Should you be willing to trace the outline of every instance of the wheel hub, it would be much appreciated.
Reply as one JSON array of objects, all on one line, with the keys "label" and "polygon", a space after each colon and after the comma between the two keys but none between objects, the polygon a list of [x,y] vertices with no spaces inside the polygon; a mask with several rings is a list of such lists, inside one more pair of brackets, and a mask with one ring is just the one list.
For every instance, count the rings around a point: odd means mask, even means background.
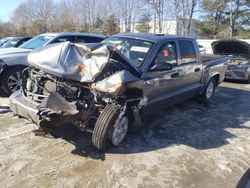
[{"label": "wheel hub", "polygon": [[214,83],[212,82],[210,82],[207,87],[206,94],[207,99],[211,98],[212,95],[214,91]]},{"label": "wheel hub", "polygon": [[8,87],[12,92],[15,91],[20,88],[22,84],[21,79],[21,72],[16,72],[12,74],[11,74],[8,79]]},{"label": "wheel hub", "polygon": [[125,116],[120,117],[122,118],[117,119],[116,123],[115,123],[113,131],[111,137],[112,137],[111,139],[114,146],[116,146],[120,144],[122,142],[126,135],[128,128],[128,118]]}]

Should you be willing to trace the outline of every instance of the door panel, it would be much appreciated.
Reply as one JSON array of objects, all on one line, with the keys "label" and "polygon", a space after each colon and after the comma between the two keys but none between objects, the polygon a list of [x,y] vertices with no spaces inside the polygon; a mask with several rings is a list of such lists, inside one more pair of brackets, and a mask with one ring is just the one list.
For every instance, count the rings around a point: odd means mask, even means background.
[{"label": "door panel", "polygon": [[173,64],[173,68],[172,70],[148,72],[144,73],[141,78],[144,82],[144,89],[143,87],[144,96],[147,100],[147,106],[141,112],[145,113],[149,112],[158,108],[162,108],[182,101],[193,96],[200,88],[200,82],[202,71],[202,64],[197,60],[193,44],[191,40],[183,40],[185,41],[172,42],[168,42],[164,43],[158,52],[154,61],[151,67],[155,65],[153,64],[164,62]]},{"label": "door panel", "polygon": [[181,65],[180,65],[185,73],[185,77],[183,85],[186,89],[190,96],[194,95],[199,89],[200,85],[200,81],[202,73],[202,66],[201,62],[197,59],[193,42],[190,40],[181,40],[179,41],[178,42],[180,51],[181,59]]},{"label": "door panel", "polygon": [[183,87],[184,72],[183,68],[178,66],[176,44],[175,42],[165,42],[159,50],[150,68],[152,68],[159,63],[168,63],[173,65],[173,70],[157,71],[151,71],[144,73],[141,78],[144,82],[144,87],[143,89],[144,95],[147,99],[147,108],[144,109],[163,107],[168,105],[172,102],[170,98],[175,97],[171,94],[179,90]]},{"label": "door panel", "polygon": [[142,75],[142,80],[144,81],[144,85],[143,90],[144,94],[147,98],[148,102],[149,105],[155,103],[162,102],[168,98],[168,96],[170,96],[172,92],[176,91],[182,88],[183,78],[183,73],[182,69],[178,67],[177,69],[177,67],[172,70],[168,71],[163,71],[149,72]]}]

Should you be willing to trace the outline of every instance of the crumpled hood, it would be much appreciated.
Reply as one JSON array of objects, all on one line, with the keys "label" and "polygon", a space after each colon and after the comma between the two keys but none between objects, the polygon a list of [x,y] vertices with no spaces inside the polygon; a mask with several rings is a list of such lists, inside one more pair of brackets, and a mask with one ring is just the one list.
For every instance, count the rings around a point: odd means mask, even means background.
[{"label": "crumpled hood", "polygon": [[0,56],[3,55],[10,55],[24,53],[28,53],[32,51],[31,49],[17,48],[0,48]]},{"label": "crumpled hood", "polygon": [[82,82],[92,82],[93,78],[98,75],[98,74],[108,62],[110,54],[110,52],[105,44],[95,50],[91,51],[91,49],[84,45],[80,44],[75,44],[68,42],[59,43],[46,46],[35,50],[31,52],[28,56],[28,63],[33,66],[53,75]]},{"label": "crumpled hood", "polygon": [[248,57],[246,58],[250,58],[250,44],[249,44],[246,42],[238,40],[220,40],[212,43],[213,52],[214,54],[227,55],[242,55]]}]

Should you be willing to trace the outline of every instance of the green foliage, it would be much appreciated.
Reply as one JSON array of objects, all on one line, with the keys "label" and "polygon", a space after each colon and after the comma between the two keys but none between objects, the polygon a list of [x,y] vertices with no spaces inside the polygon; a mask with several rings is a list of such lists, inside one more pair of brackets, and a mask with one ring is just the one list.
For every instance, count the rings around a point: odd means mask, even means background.
[{"label": "green foliage", "polygon": [[202,0],[201,4],[203,11],[204,18],[202,21],[197,19],[194,23],[197,32],[201,38],[227,38],[232,37],[236,38],[240,37],[245,33],[250,32],[245,29],[250,27],[250,0]]},{"label": "green foliage", "polygon": [[240,30],[239,31],[239,37],[237,38],[244,39],[250,39],[250,29],[246,30],[248,29],[242,29]]},{"label": "green foliage", "polygon": [[111,15],[113,16],[109,16],[107,20],[105,21],[104,26],[102,32],[105,35],[111,35],[116,34],[120,32],[120,29],[118,24],[118,20],[115,15]]},{"label": "green foliage", "polygon": [[148,13],[144,13],[146,14],[143,14],[139,20],[138,24],[136,26],[136,30],[139,32],[149,32],[150,28],[149,23],[151,19],[151,15]]}]

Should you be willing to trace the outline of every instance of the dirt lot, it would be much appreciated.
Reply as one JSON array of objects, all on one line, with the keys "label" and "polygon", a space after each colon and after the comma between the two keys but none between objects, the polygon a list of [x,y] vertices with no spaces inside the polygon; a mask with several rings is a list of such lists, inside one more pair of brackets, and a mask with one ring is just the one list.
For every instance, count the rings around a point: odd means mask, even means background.
[{"label": "dirt lot", "polygon": [[8,106],[8,98],[0,98],[0,177],[1,187],[121,187],[235,187],[243,175],[250,168],[250,84],[234,83],[225,82],[219,87],[210,106],[206,107],[190,100],[172,107],[159,113],[153,117],[148,117],[144,122],[145,128],[138,132],[130,133],[122,146],[110,150],[106,153],[98,153],[91,145],[91,135],[87,133],[82,133],[70,125],[54,131],[54,137],[35,136],[33,130],[38,129],[35,125],[17,117],[13,117]]}]

